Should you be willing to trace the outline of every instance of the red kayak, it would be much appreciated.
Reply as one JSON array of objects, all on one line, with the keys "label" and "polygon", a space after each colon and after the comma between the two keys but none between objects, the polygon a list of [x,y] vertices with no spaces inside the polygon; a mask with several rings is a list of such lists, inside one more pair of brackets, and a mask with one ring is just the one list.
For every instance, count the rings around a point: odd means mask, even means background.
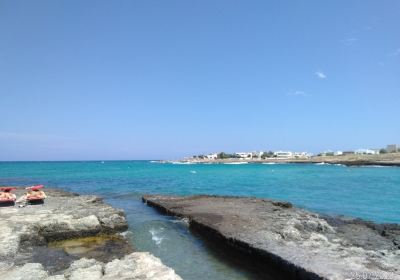
[{"label": "red kayak", "polygon": [[13,203],[16,201],[16,198],[14,194],[11,194],[11,191],[17,189],[14,187],[0,187],[0,192],[9,193],[10,193],[9,195],[13,196],[10,198],[0,198],[0,203],[4,204]]},{"label": "red kayak", "polygon": [[15,187],[14,187],[0,187],[0,191],[8,192],[14,190],[18,189]]},{"label": "red kayak", "polygon": [[28,187],[25,189],[29,189],[35,191],[36,191],[44,187],[44,185],[38,185],[34,186]]},{"label": "red kayak", "polygon": [[0,198],[0,203],[6,203],[15,202],[16,200],[16,198]]},{"label": "red kayak", "polygon": [[[37,202],[43,202],[45,198],[45,196],[41,195],[30,195],[30,196],[26,198],[28,202],[32,203]],[[35,185],[37,186],[32,186],[25,189],[31,190],[35,192],[40,190],[40,189],[44,188],[44,185]]]}]

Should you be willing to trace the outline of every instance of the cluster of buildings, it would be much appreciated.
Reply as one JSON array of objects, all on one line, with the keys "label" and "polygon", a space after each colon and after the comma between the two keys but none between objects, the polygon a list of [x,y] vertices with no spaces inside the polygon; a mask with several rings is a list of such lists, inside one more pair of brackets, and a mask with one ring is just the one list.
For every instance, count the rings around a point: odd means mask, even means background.
[{"label": "cluster of buildings", "polygon": [[[284,159],[299,158],[305,158],[303,159],[309,158],[313,155],[312,154],[305,152],[300,152],[282,151],[270,152],[258,151],[256,152],[238,152],[233,154],[231,158],[250,159],[272,158]],[[219,158],[219,154],[217,153],[212,153],[204,156],[204,158],[211,160],[215,160]]]},{"label": "cluster of buildings", "polygon": [[[229,155],[224,153],[224,156],[229,156],[226,158],[230,158],[249,159],[249,160],[256,159],[270,158],[283,159],[307,159],[313,157],[313,154],[306,152],[277,151],[271,152],[258,151],[256,152],[239,152]],[[375,155],[383,153],[389,153],[400,152],[400,145],[390,144],[392,145],[387,145],[386,149],[360,149],[353,151],[325,151],[317,155],[320,156],[340,156],[352,154],[361,155]],[[193,158],[200,157],[209,160],[215,160],[221,158],[221,153],[213,153],[202,156],[196,156]]]},{"label": "cluster of buildings", "polygon": [[395,153],[400,151],[400,149],[399,145],[393,144],[389,144],[391,145],[387,145],[386,149],[382,148],[383,149],[358,149],[354,151],[334,151],[336,152],[330,151],[326,151],[318,155],[327,156],[331,155],[334,156],[339,156],[351,154],[362,155],[376,155],[386,153]]}]

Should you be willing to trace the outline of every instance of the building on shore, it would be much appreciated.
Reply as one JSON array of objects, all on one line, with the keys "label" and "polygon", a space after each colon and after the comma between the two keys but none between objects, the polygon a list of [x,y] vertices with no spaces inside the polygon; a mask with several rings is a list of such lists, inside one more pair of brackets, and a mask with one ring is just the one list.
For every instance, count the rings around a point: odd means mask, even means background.
[{"label": "building on shore", "polygon": [[261,158],[264,153],[263,151],[258,151],[260,152],[256,151],[254,152],[252,152],[252,158]]},{"label": "building on shore", "polygon": [[289,159],[294,157],[294,153],[290,151],[277,151],[275,152],[274,153],[274,157],[278,158],[279,159]]},{"label": "building on shore", "polygon": [[294,158],[303,159],[307,159],[312,157],[313,155],[313,154],[306,152],[294,152],[293,155]]},{"label": "building on shore", "polygon": [[359,149],[355,151],[355,154],[362,155],[375,155],[380,153],[379,150],[367,149]]},{"label": "building on shore", "polygon": [[218,158],[218,154],[216,153],[211,153],[213,154],[209,154],[205,156],[207,158],[205,159],[212,160],[216,160]]},{"label": "building on shore", "polygon": [[253,157],[253,153],[249,152],[239,152],[234,154],[240,158],[251,158]]},{"label": "building on shore", "polygon": [[334,151],[334,156],[342,156],[343,155],[343,151],[336,151],[335,153]]},{"label": "building on shore", "polygon": [[391,145],[387,145],[386,151],[389,153],[391,153],[398,152],[399,150],[399,146],[395,144],[389,144]]}]

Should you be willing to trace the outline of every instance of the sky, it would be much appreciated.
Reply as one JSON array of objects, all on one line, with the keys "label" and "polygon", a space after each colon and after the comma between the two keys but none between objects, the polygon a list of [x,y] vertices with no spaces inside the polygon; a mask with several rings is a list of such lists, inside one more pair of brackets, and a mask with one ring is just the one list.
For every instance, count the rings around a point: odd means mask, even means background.
[{"label": "sky", "polygon": [[0,160],[88,160],[127,159],[172,159],[211,152],[235,152],[261,150],[286,150],[316,152],[327,150],[343,150],[363,148],[379,148],[400,141],[400,0],[272,1],[203,0],[199,1],[169,0],[123,0],[109,1],[47,0],[0,0]]}]

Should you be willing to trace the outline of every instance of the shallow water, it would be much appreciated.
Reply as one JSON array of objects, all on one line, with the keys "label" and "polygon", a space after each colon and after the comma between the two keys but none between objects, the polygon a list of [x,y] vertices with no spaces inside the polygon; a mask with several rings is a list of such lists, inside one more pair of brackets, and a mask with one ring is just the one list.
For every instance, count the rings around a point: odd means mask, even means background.
[{"label": "shallow water", "polygon": [[94,193],[104,195],[112,205],[125,209],[129,223],[135,250],[148,251],[161,258],[164,263],[172,267],[185,279],[245,279],[256,278],[251,272],[239,269],[240,265],[225,260],[227,256],[223,256],[200,238],[191,234],[185,222],[173,218],[160,215],[153,209],[143,204],[139,198],[145,193],[178,194],[212,194],[253,196],[287,200],[301,207],[328,214],[353,216],[380,222],[400,223],[400,167],[348,167],[331,165],[293,164],[280,164],[270,165],[254,164],[234,165],[194,164],[186,165],[153,163],[148,161],[94,161],[92,162],[34,162],[0,163],[0,185],[27,185],[39,183],[81,193]]}]

